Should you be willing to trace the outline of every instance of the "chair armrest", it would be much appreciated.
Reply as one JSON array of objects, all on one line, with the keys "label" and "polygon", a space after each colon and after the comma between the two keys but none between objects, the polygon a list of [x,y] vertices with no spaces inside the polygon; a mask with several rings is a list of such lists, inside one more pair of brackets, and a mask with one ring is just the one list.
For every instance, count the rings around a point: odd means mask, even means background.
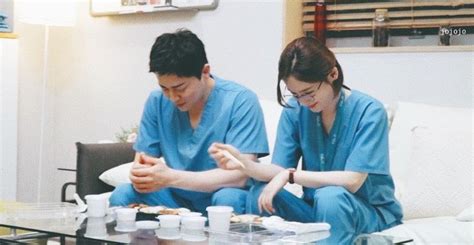
[{"label": "chair armrest", "polygon": [[72,185],[76,186],[76,182],[66,182],[66,183],[62,185],[61,192],[61,202],[74,202],[74,200],[66,200],[66,193],[68,186]]}]

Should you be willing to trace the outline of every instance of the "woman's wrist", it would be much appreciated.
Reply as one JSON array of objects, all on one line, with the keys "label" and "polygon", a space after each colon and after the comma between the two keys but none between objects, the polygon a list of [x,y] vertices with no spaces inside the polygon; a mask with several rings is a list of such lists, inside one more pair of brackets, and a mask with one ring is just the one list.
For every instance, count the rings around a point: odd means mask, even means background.
[{"label": "woman's wrist", "polygon": [[287,182],[291,184],[294,184],[295,182],[295,180],[294,176],[296,172],[296,169],[294,168],[289,168],[287,169],[288,175],[288,180]]}]

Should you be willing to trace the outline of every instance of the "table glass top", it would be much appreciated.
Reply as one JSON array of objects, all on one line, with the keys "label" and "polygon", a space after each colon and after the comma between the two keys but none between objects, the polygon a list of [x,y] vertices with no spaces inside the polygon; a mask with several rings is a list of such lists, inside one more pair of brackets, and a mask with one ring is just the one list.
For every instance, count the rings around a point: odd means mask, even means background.
[{"label": "table glass top", "polygon": [[[82,240],[95,240],[107,242],[141,244],[156,244],[156,242],[170,244],[180,244],[191,242],[198,244],[249,243],[272,244],[305,243],[332,244],[336,241],[331,241],[331,236],[329,231],[323,231],[307,233],[295,235],[294,233],[271,231],[267,230],[258,224],[235,224],[231,225],[230,232],[225,233],[212,231],[206,228],[203,230],[190,230],[182,228],[159,228],[127,230],[121,230],[117,228],[117,223],[113,215],[108,215],[102,218],[88,218],[84,213],[78,214],[71,211],[76,206],[67,204],[63,206],[41,204],[44,206],[37,210],[27,210],[29,208],[0,210],[0,226],[30,230],[61,236],[71,237]],[[137,216],[137,220],[152,220],[157,221],[153,215],[140,215],[140,212]],[[348,232],[346,241],[354,241],[355,237]],[[247,233],[242,231],[249,230],[254,232]]]}]

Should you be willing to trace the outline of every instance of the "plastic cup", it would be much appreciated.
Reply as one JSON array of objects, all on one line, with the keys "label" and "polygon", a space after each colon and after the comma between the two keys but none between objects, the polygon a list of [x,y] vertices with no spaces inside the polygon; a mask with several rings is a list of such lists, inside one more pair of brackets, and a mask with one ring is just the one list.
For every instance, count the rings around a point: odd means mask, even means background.
[{"label": "plastic cup", "polygon": [[132,208],[120,208],[115,210],[115,211],[117,218],[116,220],[117,222],[116,230],[121,231],[129,231],[136,230],[136,225],[135,221],[137,212],[137,210]]},{"label": "plastic cup", "polygon": [[190,216],[186,217],[182,217],[181,222],[183,228],[191,230],[203,230],[205,226],[205,221],[206,223],[207,219],[206,217],[198,216]]},{"label": "plastic cup", "polygon": [[133,208],[120,208],[115,210],[117,217],[117,222],[124,221],[135,221],[137,212],[137,210]]},{"label": "plastic cup", "polygon": [[209,222],[209,226],[211,230],[218,231],[228,231],[230,226],[230,218],[233,211],[233,208],[229,206],[211,206],[206,208],[207,213],[208,211]]},{"label": "plastic cup", "polygon": [[[161,228],[156,230],[155,232],[157,237],[164,240],[176,240],[181,238],[181,234],[179,228],[171,228],[161,227]],[[153,244],[155,244],[154,242]]]},{"label": "plastic cup", "polygon": [[100,218],[92,217],[88,218],[87,222],[85,235],[86,237],[97,238],[105,238],[107,234],[106,225],[105,219],[101,217]]},{"label": "plastic cup", "polygon": [[86,194],[85,199],[87,203],[87,216],[90,217],[104,217],[106,214],[108,202],[108,198],[104,195],[87,195]]},{"label": "plastic cup", "polygon": [[163,228],[179,228],[180,224],[181,217],[177,215],[160,215],[157,217],[160,221],[160,226]]},{"label": "plastic cup", "polygon": [[206,241],[207,239],[206,234],[201,230],[182,230],[181,235],[183,240],[186,241],[195,242],[199,242]]}]

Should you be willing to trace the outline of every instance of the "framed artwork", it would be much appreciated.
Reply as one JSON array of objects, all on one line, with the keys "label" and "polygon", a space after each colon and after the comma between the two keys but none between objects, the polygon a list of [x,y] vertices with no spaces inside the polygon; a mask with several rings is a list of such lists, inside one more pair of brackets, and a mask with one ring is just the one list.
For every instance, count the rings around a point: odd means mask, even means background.
[{"label": "framed artwork", "polygon": [[123,14],[144,13],[162,11],[194,10],[211,10],[216,8],[218,4],[218,0],[90,0],[90,12],[92,16],[118,15]]}]

